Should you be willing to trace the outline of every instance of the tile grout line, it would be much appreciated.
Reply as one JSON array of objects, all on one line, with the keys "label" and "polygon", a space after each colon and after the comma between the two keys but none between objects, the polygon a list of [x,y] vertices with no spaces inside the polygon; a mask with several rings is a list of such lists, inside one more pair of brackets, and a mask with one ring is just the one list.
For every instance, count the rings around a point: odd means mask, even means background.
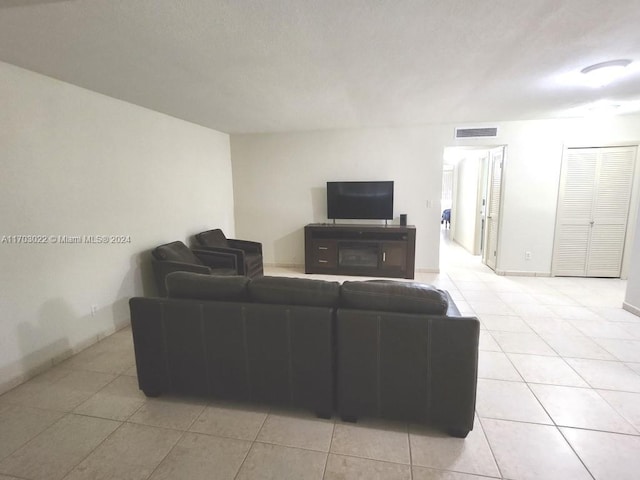
[{"label": "tile grout line", "polygon": [[411,424],[407,422],[407,435],[409,454],[409,462],[410,476],[410,480],[413,480],[413,471],[414,469],[413,460],[411,436]]},{"label": "tile grout line", "polygon": [[329,462],[329,458],[331,454],[331,450],[335,433],[336,424],[335,419],[332,423],[332,429],[331,436],[328,449],[322,476],[322,480],[326,477],[328,462]]},{"label": "tile grout line", "polygon": [[[161,428],[165,430],[174,431],[180,432],[180,435],[172,446],[163,457],[151,471],[146,478],[147,480],[153,476],[154,474],[162,464],[173,451],[176,447],[189,431],[189,430],[204,411],[207,405],[205,403],[201,412],[197,415],[194,418],[185,430],[179,430],[166,427],[162,427],[154,425],[151,425],[127,421],[126,423],[133,425],[140,425],[148,427],[157,428]],[[129,419],[142,408],[144,404],[128,417]]]},{"label": "tile grout line", "polygon": [[593,480],[597,480],[595,476],[587,466],[583,459],[580,456],[571,443],[566,437],[563,432],[560,428],[556,426],[556,428],[562,437],[563,439],[578,459],[585,469],[587,473],[591,476]]},{"label": "tile grout line", "polygon": [[256,443],[261,443],[256,441],[258,436],[259,436],[260,432],[263,428],[268,418],[272,414],[272,409],[269,409],[258,430],[254,438],[251,442],[249,447],[233,478],[236,480],[242,469],[246,461],[254,447]]},{"label": "tile grout line", "polygon": [[[68,470],[66,472],[62,478],[62,480],[66,479],[70,473],[71,473],[90,456],[102,445],[113,435],[121,428],[122,428],[125,422],[119,422],[120,424],[108,435],[100,442],[86,455],[78,462],[74,465]],[[77,415],[71,412],[67,415]],[[101,419],[104,420],[106,419]],[[115,420],[110,420],[113,421]]]},{"label": "tile grout line", "polygon": [[483,425],[482,418],[476,413],[479,422],[482,429],[482,433],[491,453],[494,463],[495,464],[501,479],[505,477],[504,476],[501,469],[498,461],[497,460],[493,447],[490,442],[486,432],[485,426]]},{"label": "tile grout line", "polygon": [[[611,390],[593,388],[594,392],[601,398],[621,417],[638,433],[636,435],[640,436],[640,428],[625,415],[617,408],[604,396],[600,392],[600,390],[611,391]],[[627,392],[613,391],[615,392],[626,393],[631,393]]]}]

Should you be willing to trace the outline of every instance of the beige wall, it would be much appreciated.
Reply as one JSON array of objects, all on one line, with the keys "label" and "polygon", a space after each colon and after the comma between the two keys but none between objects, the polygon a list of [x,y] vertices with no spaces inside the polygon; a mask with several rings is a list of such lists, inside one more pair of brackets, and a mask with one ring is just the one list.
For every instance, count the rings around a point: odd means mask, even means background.
[{"label": "beige wall", "polygon": [[241,237],[257,239],[263,242],[265,261],[272,264],[299,265],[304,264],[304,225],[313,222],[326,222],[326,182],[345,180],[394,180],[394,223],[398,225],[401,212],[408,214],[408,223],[416,226],[418,249],[416,253],[416,266],[422,269],[434,269],[438,267],[438,245],[440,221],[440,196],[442,177],[442,147],[436,136],[445,136],[437,127],[426,131],[422,129],[379,129],[255,135],[234,135],[231,140],[237,232]]},{"label": "beige wall", "polygon": [[[128,323],[128,297],[142,294],[149,283],[148,250],[161,243],[185,239],[203,229],[219,226],[234,234],[233,201],[229,139],[227,135],[101,95],[0,62],[0,236],[39,235],[49,243],[12,243],[8,236],[0,246],[0,392],[28,375]],[[51,236],[126,235],[132,242],[120,244],[54,244]],[[92,305],[98,309],[91,315]]]},{"label": "beige wall", "polygon": [[[325,184],[327,180],[362,180],[387,179],[395,181],[395,216],[407,212],[410,224],[417,226],[416,269],[431,271],[439,269],[440,196],[444,148],[454,146],[487,146],[506,145],[504,204],[499,242],[498,270],[507,273],[550,275],[561,160],[564,146],[595,146],[640,142],[640,114],[610,118],[507,122],[494,123],[499,127],[499,137],[490,139],[454,140],[454,125],[439,125],[409,128],[352,130],[250,135],[233,135],[231,139],[237,231],[241,236],[262,240],[267,263],[303,265],[304,261],[303,227],[307,222],[327,222]],[[635,214],[638,200],[635,196],[631,214]],[[525,250],[533,253],[530,260],[525,259]]]}]

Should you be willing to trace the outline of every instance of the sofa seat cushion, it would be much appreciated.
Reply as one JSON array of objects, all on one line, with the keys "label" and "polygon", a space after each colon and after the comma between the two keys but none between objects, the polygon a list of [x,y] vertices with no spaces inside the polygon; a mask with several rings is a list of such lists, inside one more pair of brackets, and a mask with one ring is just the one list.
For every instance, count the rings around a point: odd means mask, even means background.
[{"label": "sofa seat cushion", "polygon": [[337,306],[340,294],[340,284],[336,282],[309,279],[265,276],[252,279],[248,288],[250,298],[252,302],[289,305],[301,305],[327,307]]},{"label": "sofa seat cushion", "polygon": [[341,287],[340,306],[346,308],[404,313],[443,314],[447,311],[449,302],[446,293],[432,286],[415,282],[407,282],[388,280],[373,280],[369,281],[345,281]]},{"label": "sofa seat cushion", "polygon": [[169,274],[166,278],[167,291],[170,298],[180,298],[206,300],[233,301],[246,301],[248,298],[247,286],[250,280],[246,277],[233,275],[212,275],[189,272],[177,271]]}]

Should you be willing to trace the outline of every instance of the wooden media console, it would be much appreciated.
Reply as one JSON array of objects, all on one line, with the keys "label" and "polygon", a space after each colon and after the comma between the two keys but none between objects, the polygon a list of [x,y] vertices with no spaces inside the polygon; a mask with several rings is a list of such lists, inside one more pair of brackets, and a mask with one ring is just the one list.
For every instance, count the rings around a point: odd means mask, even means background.
[{"label": "wooden media console", "polygon": [[388,226],[344,224],[310,224],[305,226],[305,273],[390,277],[413,279],[415,268],[415,240],[416,230],[414,226]]}]

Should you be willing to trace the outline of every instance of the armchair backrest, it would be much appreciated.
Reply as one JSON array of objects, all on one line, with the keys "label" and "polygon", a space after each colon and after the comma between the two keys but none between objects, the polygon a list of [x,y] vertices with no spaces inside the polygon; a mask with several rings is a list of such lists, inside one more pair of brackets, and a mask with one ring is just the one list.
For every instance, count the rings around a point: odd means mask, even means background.
[{"label": "armchair backrest", "polygon": [[153,257],[158,260],[173,261],[191,264],[202,265],[204,264],[182,241],[176,241],[156,247],[152,252]]},{"label": "armchair backrest", "polygon": [[217,247],[228,247],[228,243],[226,237],[221,229],[215,229],[207,231],[196,234],[196,239],[202,246]]}]

